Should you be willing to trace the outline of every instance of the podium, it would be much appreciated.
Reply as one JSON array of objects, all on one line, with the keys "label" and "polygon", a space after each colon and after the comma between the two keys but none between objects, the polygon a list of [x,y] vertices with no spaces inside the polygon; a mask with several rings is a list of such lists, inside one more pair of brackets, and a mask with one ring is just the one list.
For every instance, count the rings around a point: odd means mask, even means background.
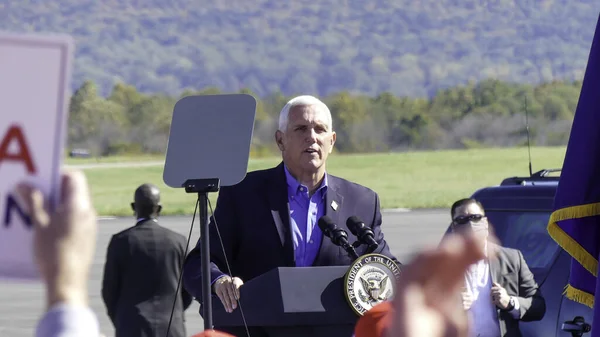
[{"label": "podium", "polygon": [[[248,327],[262,327],[270,337],[322,337],[351,337],[354,332],[354,327],[359,317],[350,307],[344,294],[344,276],[348,270],[348,266],[330,266],[326,267],[281,267],[273,269],[245,283],[240,289],[240,301]],[[224,327],[238,327],[243,329],[244,324],[239,307],[231,313],[227,313],[219,299],[213,294],[212,306],[213,310],[213,320],[215,328]]]}]

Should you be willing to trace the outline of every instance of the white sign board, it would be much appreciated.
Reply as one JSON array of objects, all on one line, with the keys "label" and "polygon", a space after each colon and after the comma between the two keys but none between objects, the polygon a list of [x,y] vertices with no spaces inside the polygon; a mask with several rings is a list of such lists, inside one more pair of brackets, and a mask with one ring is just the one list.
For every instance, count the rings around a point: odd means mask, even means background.
[{"label": "white sign board", "polygon": [[66,135],[73,41],[69,36],[19,35],[0,32],[0,278],[37,279],[38,275],[33,256],[33,237],[32,224],[14,197],[14,187],[21,181],[31,181],[42,190],[51,206],[57,201],[60,186],[59,181]]}]

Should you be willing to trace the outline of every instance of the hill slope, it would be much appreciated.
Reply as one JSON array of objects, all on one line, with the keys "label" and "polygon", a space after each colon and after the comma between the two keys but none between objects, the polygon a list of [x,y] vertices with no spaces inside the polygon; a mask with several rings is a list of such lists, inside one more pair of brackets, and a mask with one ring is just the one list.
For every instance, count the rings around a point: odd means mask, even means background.
[{"label": "hill slope", "polygon": [[129,82],[142,91],[178,94],[186,88],[199,89],[212,86],[229,91],[247,87],[262,96],[279,90],[286,94],[306,92],[324,95],[343,90],[372,94],[388,90],[398,95],[432,95],[437,89],[489,77],[512,81],[533,83],[555,79],[581,79],[585,66],[600,6],[595,0],[496,0],[490,1],[468,0],[296,0],[225,0],[203,1],[181,0],[67,0],[43,1],[0,0],[0,29],[16,32],[37,31],[67,32],[76,36],[77,48],[74,88],[80,86],[85,78],[97,82],[105,96],[117,81]]}]

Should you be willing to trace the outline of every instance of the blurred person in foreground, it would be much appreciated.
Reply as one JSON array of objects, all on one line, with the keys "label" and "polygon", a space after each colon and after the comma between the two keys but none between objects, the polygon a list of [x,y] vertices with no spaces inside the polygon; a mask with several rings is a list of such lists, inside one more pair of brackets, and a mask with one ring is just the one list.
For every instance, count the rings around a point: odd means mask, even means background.
[{"label": "blurred person in foreground", "polygon": [[401,277],[398,284],[394,300],[381,303],[374,307],[357,321],[354,337],[467,337],[472,330],[466,313],[462,308],[462,303],[460,291],[464,284],[464,274],[470,265],[485,257],[484,247],[481,241],[473,234],[463,235],[449,234],[438,248],[419,252],[409,264],[404,265]]},{"label": "blurred person in foreground", "polygon": [[58,206],[52,214],[47,210],[42,192],[33,186],[24,183],[17,186],[16,195],[24,210],[31,218],[34,225],[34,252],[35,260],[46,289],[46,312],[38,324],[36,331],[36,337],[69,337],[73,336],[96,337],[100,335],[97,318],[88,305],[88,276],[95,249],[97,229],[96,214],[91,202],[86,178],[80,171],[63,173],[61,181],[61,193]]},{"label": "blurred person in foreground", "polygon": [[[462,293],[463,305],[464,310],[468,312],[473,323],[473,336],[488,337],[520,337],[519,321],[535,321],[540,320],[544,317],[546,309],[545,301],[537,284],[522,254],[519,250],[504,247],[488,241],[490,229],[482,204],[474,199],[466,198],[456,201],[451,208],[451,215],[452,219],[451,228],[452,232],[462,235],[473,233],[484,244],[486,257],[471,265],[465,274],[465,286]],[[494,252],[494,257],[487,257],[488,252]]]},{"label": "blurred person in foreground", "polygon": [[[191,305],[192,297],[181,285],[178,290],[179,278],[187,247],[187,241],[184,236],[160,225],[157,219],[162,209],[159,188],[152,184],[142,184],[134,191],[134,201],[131,205],[137,219],[135,225],[112,236],[108,246],[102,284],[102,297],[109,317],[115,328],[115,337],[155,336],[160,337],[186,337],[185,318],[185,310]],[[173,313],[170,328],[169,324],[172,309]]]}]

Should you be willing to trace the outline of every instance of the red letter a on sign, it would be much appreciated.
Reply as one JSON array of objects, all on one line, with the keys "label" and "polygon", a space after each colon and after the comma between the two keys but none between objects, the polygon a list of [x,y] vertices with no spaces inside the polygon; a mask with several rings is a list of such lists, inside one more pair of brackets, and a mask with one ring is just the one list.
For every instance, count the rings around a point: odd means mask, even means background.
[{"label": "red letter a on sign", "polygon": [[[27,169],[30,174],[34,174],[36,171],[29,149],[24,136],[20,127],[13,125],[8,130],[0,144],[0,164],[4,161],[20,161],[25,165]],[[9,153],[9,148],[13,141],[16,141],[18,146],[18,151],[15,153]]]}]

